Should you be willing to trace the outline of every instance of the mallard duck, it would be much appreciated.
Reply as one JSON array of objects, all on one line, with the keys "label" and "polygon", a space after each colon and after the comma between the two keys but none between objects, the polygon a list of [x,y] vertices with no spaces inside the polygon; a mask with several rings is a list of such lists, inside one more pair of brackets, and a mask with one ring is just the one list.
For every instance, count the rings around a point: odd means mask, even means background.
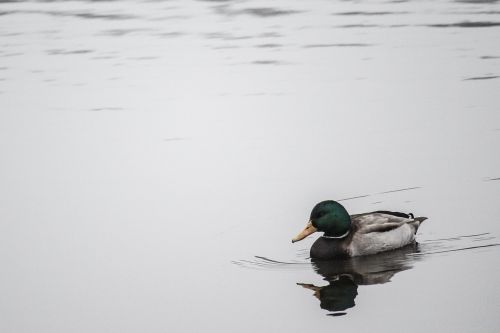
[{"label": "mallard duck", "polygon": [[377,211],[363,214],[349,215],[346,209],[339,203],[331,200],[318,203],[311,212],[310,219],[305,228],[296,237],[292,239],[292,243],[299,241],[317,231],[325,232],[323,236],[317,239],[312,246],[310,252],[311,258],[320,259],[331,259],[341,257],[351,257],[368,255],[400,248],[415,241],[415,235],[421,223],[428,218],[424,217],[415,217],[411,214],[387,211]]}]

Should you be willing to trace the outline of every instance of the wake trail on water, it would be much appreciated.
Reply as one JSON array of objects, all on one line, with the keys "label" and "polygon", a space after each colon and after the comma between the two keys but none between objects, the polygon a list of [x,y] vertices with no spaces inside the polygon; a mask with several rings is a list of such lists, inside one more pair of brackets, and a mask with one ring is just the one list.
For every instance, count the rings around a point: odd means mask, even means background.
[{"label": "wake trail on water", "polygon": [[[407,261],[419,261],[434,255],[449,254],[459,252],[489,249],[492,250],[500,245],[497,241],[497,237],[488,232],[467,235],[460,235],[446,238],[430,239],[425,239],[417,243],[414,250],[404,254]],[[309,269],[312,264],[311,260],[308,256],[308,249],[303,249],[298,251],[295,258],[288,260],[274,259],[268,256],[256,255],[250,259],[242,259],[230,261],[237,266],[248,269],[283,270]],[[368,256],[375,259],[376,255]]]}]

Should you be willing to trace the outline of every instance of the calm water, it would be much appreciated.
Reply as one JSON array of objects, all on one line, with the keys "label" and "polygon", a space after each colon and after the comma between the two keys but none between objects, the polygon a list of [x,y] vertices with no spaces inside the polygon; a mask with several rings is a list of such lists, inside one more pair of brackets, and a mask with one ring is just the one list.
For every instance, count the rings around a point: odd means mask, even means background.
[{"label": "calm water", "polygon": [[[497,332],[500,328],[500,246],[500,56],[500,1],[222,1],[11,1],[0,1],[0,326],[1,332],[293,332],[320,331],[449,332]],[[308,250],[314,238],[292,245],[289,240],[303,227],[315,202],[338,198],[351,213],[383,209],[399,210],[429,217],[418,232],[419,245],[383,255],[326,264],[309,262]]]}]

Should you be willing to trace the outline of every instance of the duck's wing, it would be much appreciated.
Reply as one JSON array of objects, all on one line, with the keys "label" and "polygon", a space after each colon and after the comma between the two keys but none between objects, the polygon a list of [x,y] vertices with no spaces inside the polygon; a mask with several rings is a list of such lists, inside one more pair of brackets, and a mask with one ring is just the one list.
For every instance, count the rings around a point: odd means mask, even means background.
[{"label": "duck's wing", "polygon": [[368,213],[353,215],[351,217],[352,222],[356,228],[358,233],[386,232],[401,227],[402,225],[409,224],[415,229],[415,233],[424,218],[414,218],[412,214],[407,214],[398,212],[382,211],[377,211]]}]

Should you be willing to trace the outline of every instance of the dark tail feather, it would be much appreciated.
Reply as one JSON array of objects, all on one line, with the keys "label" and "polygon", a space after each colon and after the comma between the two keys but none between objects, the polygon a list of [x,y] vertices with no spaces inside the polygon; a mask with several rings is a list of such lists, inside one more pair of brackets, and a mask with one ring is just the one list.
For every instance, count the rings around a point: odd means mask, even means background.
[{"label": "dark tail feather", "polygon": [[408,223],[414,228],[414,233],[416,234],[421,223],[427,219],[427,217],[415,217],[412,222]]},{"label": "dark tail feather", "polygon": [[391,215],[399,217],[408,218],[414,218],[412,213],[406,214],[407,213],[397,212],[389,211],[379,210],[381,211],[376,211],[373,213],[379,213],[384,214]]}]

